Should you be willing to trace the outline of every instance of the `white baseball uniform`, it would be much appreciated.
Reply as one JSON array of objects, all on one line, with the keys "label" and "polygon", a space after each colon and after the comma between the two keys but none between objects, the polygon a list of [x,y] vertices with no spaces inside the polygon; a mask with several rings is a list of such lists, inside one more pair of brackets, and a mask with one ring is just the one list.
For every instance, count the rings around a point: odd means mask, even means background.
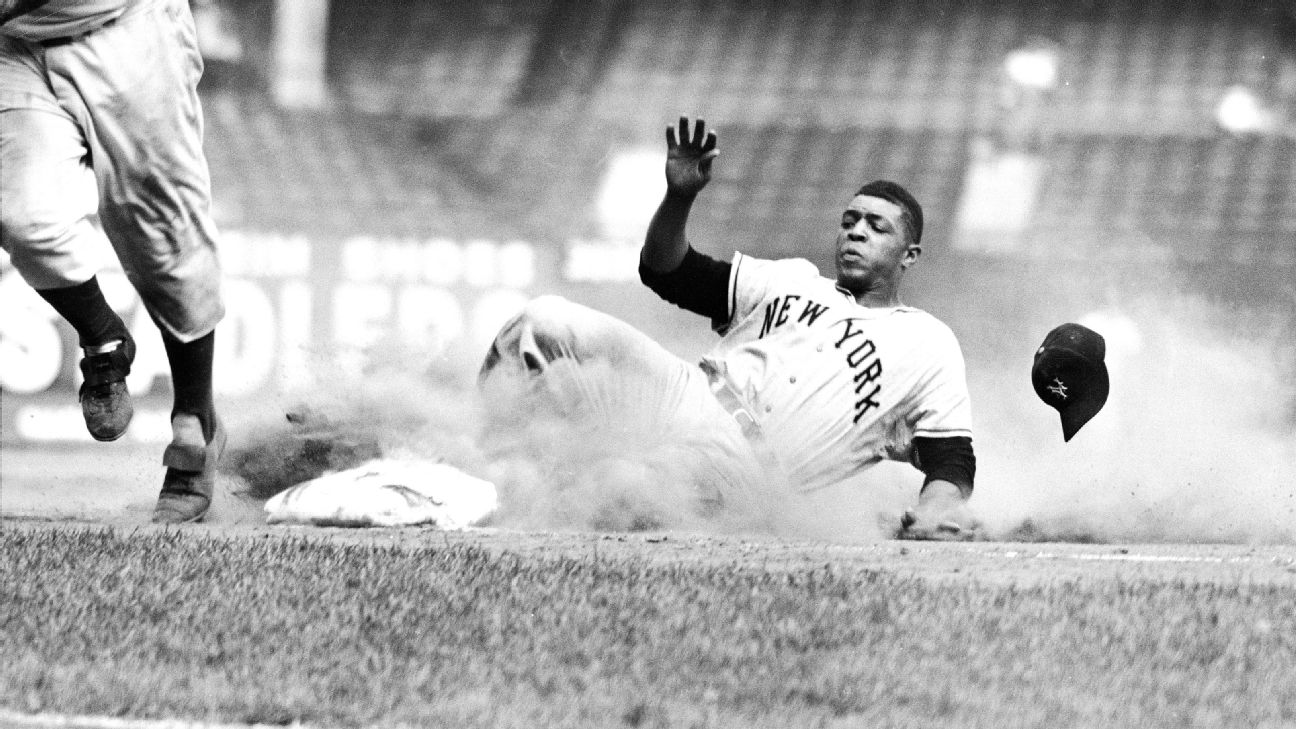
[{"label": "white baseball uniform", "polygon": [[[871,308],[862,306],[804,259],[764,260],[736,253],[729,278],[728,320],[716,323],[721,339],[697,367],[668,352],[642,332],[613,317],[555,297],[538,298],[500,331],[483,368],[483,378],[498,371],[543,372],[560,359],[575,361],[581,370],[595,371],[595,362],[611,363],[601,371],[618,373],[618,378],[583,379],[575,390],[581,397],[603,403],[619,417],[650,419],[669,431],[671,418],[690,423],[710,417],[716,439],[731,451],[735,422],[762,463],[778,465],[794,490],[810,491],[846,481],[884,458],[910,462],[913,437],[971,437],[971,414],[961,349],[949,328],[926,312],[910,307]],[[636,382],[633,394],[622,383]]]},{"label": "white baseball uniform", "polygon": [[884,459],[911,461],[912,437],[971,437],[970,404],[961,349],[949,328],[930,314],[909,306],[873,308],[857,305],[854,297],[803,259],[768,261],[736,253],[730,280],[730,320],[718,329],[723,337],[700,364],[714,385],[737,396],[721,404],[741,407],[739,418],[750,417],[773,454],[796,486],[804,491],[837,483]]}]

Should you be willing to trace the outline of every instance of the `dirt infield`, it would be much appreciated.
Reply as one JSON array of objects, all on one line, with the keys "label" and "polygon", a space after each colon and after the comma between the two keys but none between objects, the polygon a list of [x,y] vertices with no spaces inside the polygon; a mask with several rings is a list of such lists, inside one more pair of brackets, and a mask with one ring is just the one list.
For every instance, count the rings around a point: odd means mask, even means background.
[{"label": "dirt infield", "polygon": [[[1242,575],[1262,583],[1296,581],[1296,555],[1289,546],[1208,544],[1075,544],[1053,541],[1035,543],[1017,542],[928,543],[890,540],[785,540],[766,535],[715,535],[660,532],[610,533],[520,531],[489,529],[454,532],[423,528],[387,529],[349,529],[267,526],[258,502],[240,496],[241,482],[223,477],[208,522],[190,527],[194,532],[247,538],[305,537],[341,542],[408,545],[469,542],[495,551],[583,555],[595,552],[621,556],[631,552],[648,559],[699,561],[752,560],[801,568],[817,562],[845,563],[960,577],[1012,580],[1095,579],[1135,575],[1175,575],[1204,580],[1220,577],[1235,581]],[[7,447],[0,450],[0,525],[4,528],[83,528],[90,525],[149,530],[148,518],[163,469],[155,464],[157,448],[114,444],[94,444],[60,449]]]},{"label": "dirt infield", "polygon": [[[126,526],[147,523],[165,470],[161,465],[161,447],[122,443],[60,446],[7,446],[0,449],[0,517]],[[218,482],[219,490],[211,516],[212,524],[219,525],[262,522],[258,506],[238,497],[233,491],[241,485],[222,477]]]},{"label": "dirt infield", "polygon": [[[223,477],[208,523],[187,527],[195,533],[236,538],[308,538],[334,542],[409,546],[470,543],[494,551],[538,555],[636,557],[652,561],[714,563],[741,561],[799,569],[825,563],[876,568],[951,579],[1023,583],[1043,581],[1157,578],[1278,584],[1296,584],[1296,553],[1286,546],[1208,544],[1077,544],[1061,542],[1011,542],[931,543],[885,540],[788,540],[766,535],[716,535],[661,532],[612,533],[519,531],[498,529],[445,532],[433,528],[361,529],[266,526],[259,504],[236,493],[243,484]],[[147,523],[163,468],[154,465],[156,448],[113,444],[93,444],[62,449],[9,447],[0,451],[0,529],[68,529],[99,525],[112,528],[149,531],[156,528]]]},{"label": "dirt infield", "polygon": [[[891,540],[876,542],[840,543],[789,540],[759,535],[745,536],[655,532],[620,533],[532,532],[485,528],[454,532],[417,527],[356,529],[264,525],[251,512],[236,520],[227,513],[222,521],[183,527],[191,535],[241,540],[300,539],[329,543],[405,548],[475,546],[497,553],[510,553],[529,557],[632,558],[650,563],[710,565],[756,564],[766,569],[796,571],[829,565],[854,569],[877,569],[903,575],[960,582],[1027,585],[1073,581],[1143,580],[1287,586],[1296,586],[1296,553],[1283,546],[1157,544],[1096,544],[1001,542],[923,542]],[[102,526],[118,532],[144,535],[169,529],[146,524],[136,509],[108,520],[13,516],[0,519],[0,530],[77,530]]]}]

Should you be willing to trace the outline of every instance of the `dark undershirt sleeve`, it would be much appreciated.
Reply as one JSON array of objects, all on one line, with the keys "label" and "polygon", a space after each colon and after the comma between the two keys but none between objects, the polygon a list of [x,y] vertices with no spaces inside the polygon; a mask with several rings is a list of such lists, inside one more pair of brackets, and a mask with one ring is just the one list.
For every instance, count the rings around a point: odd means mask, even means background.
[{"label": "dark undershirt sleeve", "polygon": [[639,274],[642,282],[664,300],[684,309],[710,318],[714,326],[721,326],[729,320],[728,291],[732,267],[731,263],[715,259],[698,252],[690,244],[681,263],[675,270],[664,273],[655,272],[640,263]]},{"label": "dark undershirt sleeve", "polygon": [[917,436],[913,440],[913,464],[927,476],[924,483],[938,479],[945,480],[956,484],[966,497],[971,494],[975,475],[976,464],[971,438],[965,436],[945,437],[938,438],[934,437]]}]

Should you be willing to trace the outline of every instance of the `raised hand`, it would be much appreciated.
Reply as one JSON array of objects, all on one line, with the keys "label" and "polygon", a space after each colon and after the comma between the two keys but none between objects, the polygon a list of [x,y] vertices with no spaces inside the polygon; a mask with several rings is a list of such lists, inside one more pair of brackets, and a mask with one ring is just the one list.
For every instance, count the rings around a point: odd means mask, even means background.
[{"label": "raised hand", "polygon": [[669,192],[680,195],[695,195],[711,180],[711,166],[718,153],[716,132],[706,130],[704,120],[698,118],[690,135],[688,117],[680,116],[677,135],[676,128],[668,126],[666,132],[668,152],[665,170]]}]

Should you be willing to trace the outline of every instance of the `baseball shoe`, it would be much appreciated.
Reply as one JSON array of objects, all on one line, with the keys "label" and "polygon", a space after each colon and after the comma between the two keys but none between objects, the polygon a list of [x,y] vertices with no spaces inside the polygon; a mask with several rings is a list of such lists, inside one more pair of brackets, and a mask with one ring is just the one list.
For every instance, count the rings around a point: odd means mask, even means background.
[{"label": "baseball shoe", "polygon": [[85,380],[79,391],[79,398],[87,430],[98,441],[115,441],[125,433],[133,417],[133,404],[125,381],[136,353],[136,345],[128,334],[114,349],[105,352],[87,353],[80,362],[80,368]]},{"label": "baseball shoe", "polygon": [[217,417],[211,442],[204,442],[201,424],[196,415],[181,413],[172,418],[173,439],[164,452],[163,463],[167,468],[163,486],[152,517],[153,523],[178,524],[202,521],[210,507],[215,483],[218,464],[226,446],[227,436],[222,422]]}]

